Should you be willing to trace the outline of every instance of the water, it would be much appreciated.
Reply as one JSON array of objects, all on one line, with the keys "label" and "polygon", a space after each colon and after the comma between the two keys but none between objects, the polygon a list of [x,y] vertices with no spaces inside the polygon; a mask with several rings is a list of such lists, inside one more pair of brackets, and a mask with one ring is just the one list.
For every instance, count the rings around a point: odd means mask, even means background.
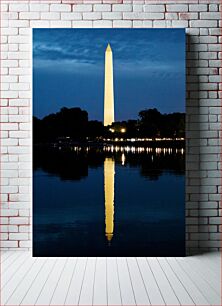
[{"label": "water", "polygon": [[184,208],[185,198],[184,154],[182,150],[171,149],[125,148],[115,147],[113,148],[87,148],[55,149],[40,148],[34,150],[34,201],[33,208],[34,214],[33,239],[33,256],[183,256],[185,252],[185,224]]}]

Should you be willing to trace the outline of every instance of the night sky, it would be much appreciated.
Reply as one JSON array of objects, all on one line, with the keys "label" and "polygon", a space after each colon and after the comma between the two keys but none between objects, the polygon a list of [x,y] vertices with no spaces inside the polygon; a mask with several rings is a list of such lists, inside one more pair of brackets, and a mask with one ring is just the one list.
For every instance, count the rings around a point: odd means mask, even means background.
[{"label": "night sky", "polygon": [[106,46],[109,42],[113,52],[114,68],[115,120],[136,119],[140,110],[156,107],[161,113],[185,112],[185,29],[33,29],[33,83],[34,115],[40,118],[51,113],[57,112],[62,107],[80,107],[88,112],[90,120],[98,120],[103,121],[104,70],[104,59]]}]

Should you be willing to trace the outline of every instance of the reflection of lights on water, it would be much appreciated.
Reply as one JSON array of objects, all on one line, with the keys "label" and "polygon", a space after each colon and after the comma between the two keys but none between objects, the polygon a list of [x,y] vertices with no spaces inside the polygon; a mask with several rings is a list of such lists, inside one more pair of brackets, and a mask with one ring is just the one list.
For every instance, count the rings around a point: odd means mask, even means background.
[{"label": "reflection of lights on water", "polygon": [[[120,146],[114,145],[111,146],[110,145],[102,147],[102,150],[106,152],[120,152],[125,153],[123,152],[132,153],[152,153],[150,152],[157,154],[174,154],[172,153],[179,154],[184,154],[185,151],[184,148],[164,148],[156,147],[158,148],[146,147],[124,146]],[[85,147],[79,147],[75,146],[70,149],[78,152],[83,150],[84,151],[89,152],[89,151],[94,149],[94,148],[89,146],[84,148]],[[61,147],[58,148],[61,150]]]},{"label": "reflection of lights on water", "polygon": [[137,150],[140,152],[144,152],[145,150],[145,148],[143,147],[141,147]]},{"label": "reflection of lights on water", "polygon": [[126,158],[124,153],[122,153],[121,158],[122,164],[124,167],[125,163]]}]

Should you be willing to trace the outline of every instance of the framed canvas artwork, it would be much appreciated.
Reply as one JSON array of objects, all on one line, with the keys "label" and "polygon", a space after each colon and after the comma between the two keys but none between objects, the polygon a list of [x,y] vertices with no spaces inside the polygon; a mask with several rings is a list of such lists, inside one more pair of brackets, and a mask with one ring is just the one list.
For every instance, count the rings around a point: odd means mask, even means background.
[{"label": "framed canvas artwork", "polygon": [[185,256],[185,29],[33,29],[33,228],[33,256]]}]

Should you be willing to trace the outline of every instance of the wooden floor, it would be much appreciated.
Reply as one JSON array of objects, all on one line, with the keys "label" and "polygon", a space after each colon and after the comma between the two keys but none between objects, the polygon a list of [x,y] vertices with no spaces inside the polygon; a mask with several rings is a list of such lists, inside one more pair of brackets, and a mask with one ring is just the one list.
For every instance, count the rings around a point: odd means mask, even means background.
[{"label": "wooden floor", "polygon": [[213,253],[183,258],[60,258],[32,258],[28,252],[15,251],[17,252],[1,252],[1,300],[0,305],[203,305],[221,305],[221,298],[220,253]]}]

